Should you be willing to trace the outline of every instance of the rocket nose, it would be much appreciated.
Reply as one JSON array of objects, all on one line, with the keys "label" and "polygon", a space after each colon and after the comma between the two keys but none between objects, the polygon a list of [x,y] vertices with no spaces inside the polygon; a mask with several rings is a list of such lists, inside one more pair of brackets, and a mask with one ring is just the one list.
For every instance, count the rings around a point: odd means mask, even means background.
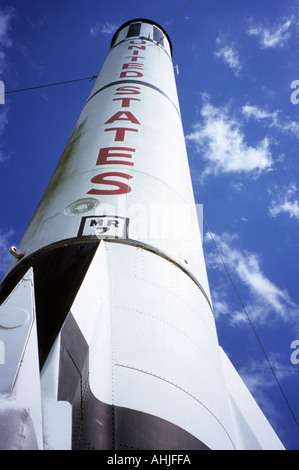
[{"label": "rocket nose", "polygon": [[152,42],[159,46],[172,56],[172,45],[167,33],[161,26],[154,22],[150,20],[144,19],[136,19],[128,22],[122,25],[115,33],[112,39],[111,44],[111,48],[113,48],[124,41],[129,39],[138,38],[147,40]]}]

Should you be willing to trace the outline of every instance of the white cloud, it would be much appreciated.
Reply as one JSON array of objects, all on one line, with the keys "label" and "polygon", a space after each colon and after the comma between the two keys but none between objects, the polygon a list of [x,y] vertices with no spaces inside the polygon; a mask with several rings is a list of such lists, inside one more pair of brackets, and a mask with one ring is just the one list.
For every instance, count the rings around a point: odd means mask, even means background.
[{"label": "white cloud", "polygon": [[254,35],[258,37],[260,41],[261,48],[263,49],[279,47],[285,47],[291,35],[290,28],[293,22],[294,18],[292,17],[288,19],[284,19],[279,23],[274,26],[270,27],[266,27],[265,25],[251,25],[247,31],[248,35]]},{"label": "white cloud", "polygon": [[239,120],[229,116],[228,109],[215,107],[210,104],[205,96],[205,102],[201,111],[202,120],[193,126],[193,132],[186,136],[187,143],[193,144],[197,153],[199,153],[203,160],[208,163],[201,178],[204,178],[209,174],[234,173],[244,172],[250,174],[258,175],[262,172],[271,169],[272,161],[268,138],[264,138],[256,147],[248,146]]},{"label": "white cloud", "polygon": [[298,190],[295,182],[288,185],[284,185],[280,188],[276,186],[274,191],[269,191],[272,201],[269,211],[271,216],[275,217],[279,214],[284,213],[288,214],[290,218],[293,218],[299,220],[299,209]]},{"label": "white cloud", "polygon": [[0,12],[0,45],[2,46],[9,47],[12,45],[12,41],[10,37],[9,38],[10,23],[12,18],[14,14],[14,11],[15,10],[11,9],[5,12],[1,11]]},{"label": "white cloud", "polygon": [[91,26],[90,29],[90,34],[93,38],[94,37],[100,34],[110,35],[114,34],[117,29],[117,26],[109,22],[104,22],[106,23],[98,23],[94,26]]},{"label": "white cloud", "polygon": [[[236,245],[240,245],[240,238],[235,234],[232,235],[225,233],[220,236],[213,234],[213,237],[218,247],[228,269],[233,278],[236,285],[240,282],[249,289],[246,295],[246,303],[243,299],[247,311],[253,321],[257,321],[263,323],[267,321],[275,316],[286,321],[290,321],[298,317],[299,311],[299,307],[291,299],[287,291],[276,286],[263,272],[261,266],[261,258],[258,254],[249,252],[248,250],[238,248]],[[224,269],[222,263],[218,254],[214,251],[206,254],[206,259],[207,267],[211,269]],[[246,321],[246,315],[241,306],[239,311],[231,312],[231,323],[238,323]],[[221,292],[217,292],[216,307],[222,302],[226,302],[226,298],[221,297]],[[210,241],[208,234],[204,242]],[[219,316],[223,313],[219,311],[215,313]],[[227,306],[223,314],[227,314]]]},{"label": "white cloud", "polygon": [[253,117],[258,120],[268,119],[270,122],[270,126],[274,126],[277,125],[278,121],[278,111],[270,112],[268,112],[262,109],[257,106],[248,105],[244,105],[242,109],[243,114],[244,114],[248,117]]},{"label": "white cloud", "polygon": [[3,104],[0,108],[0,111],[3,111],[0,114],[0,135],[3,134],[5,128],[8,122],[7,115],[8,111],[7,110],[7,106],[6,108]]},{"label": "white cloud", "polygon": [[2,163],[10,158],[10,153],[8,156],[4,150],[2,145],[0,143],[0,163]]},{"label": "white cloud", "polygon": [[[0,137],[4,132],[5,128],[8,122],[8,117],[7,119],[8,111],[8,106],[6,105],[1,105],[0,108]],[[0,163],[4,162],[5,161],[10,158],[11,154],[9,153],[7,154],[4,150],[3,145],[4,144],[0,143]]]},{"label": "white cloud", "polygon": [[224,62],[224,63],[230,67],[235,75],[235,76],[239,76],[240,73],[242,68],[238,53],[233,44],[231,45],[225,45],[224,46],[223,41],[219,36],[216,40],[216,45],[217,43],[218,48],[214,53],[215,56],[221,58]]},{"label": "white cloud", "polygon": [[10,36],[11,22],[14,16],[15,9],[11,8],[6,11],[0,10],[0,71],[1,75],[5,70],[6,66],[6,58],[5,49],[12,46],[12,40]]},{"label": "white cloud", "polygon": [[241,182],[231,182],[231,185],[230,185],[234,191],[238,193],[243,191],[247,189],[246,188],[245,185]]},{"label": "white cloud", "polygon": [[[33,44],[27,41],[20,43],[13,43],[10,32],[12,28],[11,23],[15,16],[15,9],[11,7],[11,8],[4,10],[0,10],[0,74],[4,74],[8,67],[6,57],[7,49],[13,46],[15,50],[19,51],[23,55],[25,60],[34,70],[38,72],[40,77],[43,75],[44,69],[43,64],[42,66],[38,57],[37,47]],[[44,22],[44,20],[39,21],[41,26],[33,24],[28,18],[29,22],[34,29],[41,27]]]},{"label": "white cloud", "polygon": [[30,65],[33,70],[38,73],[39,77],[42,77],[44,73],[45,69],[45,68],[40,59],[39,56],[38,48],[34,44],[30,43],[26,44],[18,43],[15,47],[22,55],[24,58],[27,64]]},{"label": "white cloud", "polygon": [[[279,413],[277,409],[269,399],[272,387],[277,387],[277,383],[266,359],[260,360],[252,360],[244,366],[238,368],[238,371],[246,385],[260,406],[272,423],[274,423],[280,420]],[[268,355],[269,360],[277,378],[281,382],[285,379],[292,377],[297,374],[297,370],[295,368],[291,368],[289,363],[286,365],[278,360],[277,355],[272,354]]]},{"label": "white cloud", "polygon": [[274,127],[278,129],[284,133],[290,133],[299,139],[299,123],[295,121],[291,121],[287,118],[281,117],[281,111],[279,110],[274,111],[270,112],[261,108],[257,106],[246,104],[242,109],[242,113],[248,118],[253,118],[259,121],[259,122],[263,121],[269,127]]},{"label": "white cloud", "polygon": [[[6,49],[12,46],[12,40],[10,36],[11,22],[14,16],[15,10],[12,8],[5,10],[0,10],[0,73],[1,75],[5,73],[7,67],[6,56]],[[8,122],[8,108],[7,104],[0,104],[0,135],[2,135]],[[0,164],[6,160],[10,157],[10,154],[5,153],[3,146],[3,139],[0,145]]]},{"label": "white cloud", "polygon": [[[5,128],[8,123],[8,114],[9,110],[7,104],[0,106],[0,137],[3,133],[4,135]],[[3,139],[1,139],[0,146],[0,163],[2,163],[7,160],[12,156],[11,152],[6,152],[4,148],[5,146],[3,142]]]},{"label": "white cloud", "polygon": [[9,265],[11,260],[11,256],[9,252],[9,249],[11,245],[10,241],[11,237],[15,234],[13,229],[6,230],[0,229],[0,274],[4,274],[7,269]]},{"label": "white cloud", "polygon": [[[277,385],[275,380],[273,376],[271,377],[272,373],[269,367],[269,365],[266,359],[259,361],[252,359],[249,364],[240,368],[239,372],[242,378],[254,396],[258,395],[262,391]],[[267,356],[278,379],[281,381],[296,374],[297,371],[288,364],[286,365],[280,362],[276,355],[272,354]],[[270,377],[272,380],[269,380]]]}]

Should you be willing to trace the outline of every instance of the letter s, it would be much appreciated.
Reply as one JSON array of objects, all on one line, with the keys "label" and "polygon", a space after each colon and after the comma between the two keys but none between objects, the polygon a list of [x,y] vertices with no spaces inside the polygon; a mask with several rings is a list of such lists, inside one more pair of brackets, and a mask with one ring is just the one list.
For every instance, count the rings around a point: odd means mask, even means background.
[{"label": "letter s", "polygon": [[291,355],[291,360],[292,364],[296,365],[299,364],[299,340],[294,340],[291,344],[290,348],[295,350]]},{"label": "letter s", "polygon": [[134,177],[124,173],[118,172],[108,172],[106,173],[99,174],[91,178],[91,182],[97,184],[101,185],[116,186],[118,189],[96,189],[92,188],[87,194],[100,195],[116,195],[129,193],[131,191],[131,187],[127,184],[120,181],[107,179],[105,178],[114,177],[119,177],[124,178],[128,180]]},{"label": "letter s", "polygon": [[291,88],[298,88],[293,92],[292,93],[290,99],[292,104],[298,104],[299,102],[299,97],[296,96],[299,95],[299,80],[294,80],[291,84]]}]

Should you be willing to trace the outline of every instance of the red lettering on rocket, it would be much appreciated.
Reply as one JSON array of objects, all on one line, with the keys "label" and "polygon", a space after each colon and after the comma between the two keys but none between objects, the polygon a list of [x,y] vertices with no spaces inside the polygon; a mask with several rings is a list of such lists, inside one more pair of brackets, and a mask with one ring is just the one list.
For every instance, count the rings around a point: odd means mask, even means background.
[{"label": "red lettering on rocket", "polygon": [[126,131],[134,132],[138,132],[138,129],[124,128],[109,128],[105,129],[105,132],[111,131],[115,131],[116,132],[114,141],[121,141],[123,142],[125,138],[125,135]]},{"label": "red lettering on rocket", "polygon": [[[119,195],[129,193],[132,188],[128,183],[119,180],[119,178],[129,180],[134,177],[124,172],[113,171],[100,173],[89,180],[96,186],[89,190],[87,194],[100,195]],[[126,124],[126,127],[105,127],[104,132],[110,133],[113,142],[125,142],[126,138],[134,133],[138,133],[139,129],[127,126],[134,125],[141,126],[142,124],[132,111],[124,111],[123,109],[110,116],[105,122],[105,124],[120,123]],[[134,166],[133,155],[137,149],[130,147],[119,147],[109,146],[100,148],[96,162],[96,167],[104,167],[107,165],[113,165]],[[124,57],[132,60],[123,63],[120,73],[119,78],[135,78],[143,76],[143,71],[144,63],[140,62],[146,58],[139,55],[139,50],[146,51],[146,41],[142,40],[131,40],[127,49],[132,55]],[[134,105],[134,102],[140,102],[141,99],[128,97],[128,95],[141,95],[141,87],[128,85],[117,87],[114,94],[116,97],[111,100],[119,103],[121,108],[129,108]]]},{"label": "red lettering on rocket", "polygon": [[101,148],[99,152],[98,158],[96,164],[97,166],[101,165],[110,164],[115,164],[128,165],[133,166],[134,164],[133,162],[129,162],[121,160],[112,160],[108,158],[111,157],[127,158],[129,159],[133,157],[131,153],[128,154],[123,152],[125,151],[130,152],[135,152],[135,149],[131,148],[119,147],[109,147],[107,148]]},{"label": "red lettering on rocket", "polygon": [[122,101],[122,107],[130,107],[130,101],[132,100],[137,101],[141,101],[140,99],[134,98],[122,97],[124,98],[114,98],[113,101]]},{"label": "red lettering on rocket", "polygon": [[99,174],[91,178],[91,182],[97,184],[102,185],[115,186],[119,189],[94,189],[94,188],[87,192],[87,194],[98,195],[116,195],[128,193],[131,191],[131,187],[127,184],[120,181],[116,181],[105,178],[114,177],[119,177],[127,179],[131,179],[133,177],[124,173],[116,172],[108,172],[106,173]]},{"label": "red lettering on rocket", "polygon": [[[113,123],[116,121],[129,121],[132,123],[140,125],[140,123],[137,119],[131,112],[127,111],[120,111],[116,113],[113,116],[105,122],[105,124]],[[124,115],[127,117],[120,117]]]},{"label": "red lettering on rocket", "polygon": [[140,87],[128,86],[123,86],[125,87],[120,87],[115,90],[118,92],[114,94],[116,95],[125,94],[140,94],[141,92],[136,90],[140,90]]}]

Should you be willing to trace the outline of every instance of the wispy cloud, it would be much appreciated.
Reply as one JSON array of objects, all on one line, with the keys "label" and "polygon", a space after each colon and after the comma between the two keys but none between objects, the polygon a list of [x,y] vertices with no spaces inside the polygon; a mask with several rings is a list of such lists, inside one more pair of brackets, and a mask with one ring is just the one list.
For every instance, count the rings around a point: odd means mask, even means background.
[{"label": "wispy cloud", "polygon": [[246,142],[245,137],[240,121],[235,118],[230,116],[228,107],[218,108],[210,104],[208,97],[204,94],[204,102],[201,112],[201,121],[193,125],[193,132],[186,136],[187,143],[193,145],[196,151],[207,164],[202,176],[202,179],[211,174],[217,175],[223,173],[245,173],[257,176],[271,168],[273,162],[269,146],[270,143],[267,137],[258,143],[256,147],[249,146]]},{"label": "wispy cloud", "polygon": [[34,72],[38,72],[37,73],[40,78],[44,75],[45,68],[39,56],[38,48],[33,44],[29,42],[27,44],[21,43],[16,44],[15,47],[22,55],[24,58],[27,64],[32,68]]},{"label": "wispy cloud", "polygon": [[273,127],[278,129],[284,133],[290,133],[299,139],[299,123],[295,121],[292,121],[288,118],[283,117],[280,110],[276,110],[271,112],[260,107],[248,104],[242,107],[242,113],[248,118],[253,118],[263,123],[269,127]]},{"label": "wispy cloud", "polygon": [[[13,18],[15,14],[15,10],[12,8],[7,9],[0,9],[0,75],[5,74],[7,67],[6,52],[7,48],[11,47],[13,44],[10,33],[11,29],[11,23]],[[0,137],[4,133],[6,126],[8,123],[8,104],[3,105],[3,103],[0,107]],[[5,152],[3,142],[3,138],[0,144],[0,164],[6,160],[11,156]],[[0,240],[1,243],[1,237]]]},{"label": "wispy cloud", "polygon": [[248,35],[253,35],[258,37],[260,41],[260,45],[262,49],[274,48],[279,47],[285,47],[287,43],[291,36],[291,32],[290,30],[294,20],[294,16],[290,18],[285,18],[279,21],[276,25],[268,26],[262,24],[256,25],[251,24],[247,31]]},{"label": "wispy cloud", "polygon": [[9,264],[11,260],[11,256],[9,252],[9,249],[11,245],[11,241],[10,243],[11,238],[14,234],[14,230],[12,229],[7,230],[1,229],[0,230],[0,274],[3,275],[7,269]]},{"label": "wispy cloud", "polygon": [[[44,69],[38,56],[38,47],[32,43],[27,41],[17,42],[13,41],[11,33],[13,20],[16,15],[16,9],[12,8],[0,9],[0,74],[5,74],[6,70],[12,66],[6,60],[7,54],[7,49],[13,47],[22,54],[26,62],[32,67],[34,71],[37,71],[40,77],[43,75]],[[28,20],[31,26],[38,32],[38,28],[29,20]],[[45,20],[41,20],[40,22],[41,26]]]},{"label": "wispy cloud", "polygon": [[0,11],[0,74],[4,73],[6,66],[6,49],[12,46],[12,40],[10,34],[11,26],[11,22],[14,16],[15,10],[11,8],[4,11],[2,8]]},{"label": "wispy cloud", "polygon": [[[251,360],[249,364],[245,366],[241,367],[239,371],[247,385],[250,389],[252,394],[255,395],[262,389],[267,389],[271,387],[276,386],[275,380],[269,382],[269,374],[270,370],[266,359],[263,361],[259,361]],[[282,364],[273,354],[269,359],[274,370],[275,370],[277,377],[282,380],[292,375],[297,372],[291,369],[289,365]]]},{"label": "wispy cloud", "polygon": [[[277,408],[269,398],[272,387],[277,387],[277,383],[270,369],[268,362],[265,360],[252,360],[244,366],[238,368],[238,371],[245,383],[259,405],[264,411],[269,419],[271,417],[271,423],[279,423],[281,419]],[[277,355],[273,354],[268,354],[269,360],[277,378],[279,379],[280,383],[284,380],[295,376],[298,372],[295,368],[291,368],[289,363],[285,364],[278,359]]]},{"label": "wispy cloud", "polygon": [[8,122],[7,115],[8,111],[7,110],[3,105],[0,109],[2,112],[0,114],[0,135],[3,134],[4,129]]},{"label": "wispy cloud", "polygon": [[224,42],[223,38],[219,37],[216,40],[217,49],[214,53],[215,56],[221,58],[224,62],[233,72],[235,76],[239,76],[242,69],[242,67],[238,52],[233,44],[228,45],[224,43]]},{"label": "wispy cloud", "polygon": [[100,34],[108,35],[109,36],[113,34],[114,34],[117,29],[117,27],[115,24],[108,22],[104,22],[106,23],[96,23],[96,25],[92,26],[91,26],[89,31],[91,36],[94,37],[99,35]]},{"label": "wispy cloud", "polygon": [[[6,125],[7,125],[8,121],[8,106],[6,105],[1,105],[0,108],[0,136],[4,133]],[[10,158],[11,154],[12,153],[9,153],[5,152],[3,143],[1,141],[0,146],[0,163],[2,163]]]},{"label": "wispy cloud", "polygon": [[12,41],[9,35],[9,32],[11,28],[10,24],[12,19],[14,15],[14,9],[10,8],[10,9],[6,11],[0,10],[0,42],[1,46],[9,47],[12,45]]},{"label": "wispy cloud", "polygon": [[[243,299],[247,311],[252,320],[261,323],[269,321],[269,318],[279,318],[285,321],[290,321],[298,318],[299,312],[299,307],[291,299],[287,291],[277,286],[263,273],[261,256],[239,247],[240,243],[239,237],[235,234],[224,233],[220,236],[213,234],[213,237],[216,242],[228,269],[233,277],[236,284],[240,283],[248,289],[246,296],[246,303]],[[215,314],[219,316],[223,314],[230,315],[230,321],[234,324],[246,321],[246,316],[242,308],[232,312],[229,308],[227,298],[219,291],[216,297]],[[206,258],[207,267],[211,269],[223,269],[222,263],[217,253],[214,251],[207,253]],[[210,237],[206,236],[205,243],[210,242]],[[224,307],[224,311],[220,310]]]},{"label": "wispy cloud", "polygon": [[283,185],[280,189],[277,185],[273,191],[269,191],[270,196],[272,200],[269,210],[271,216],[274,217],[282,213],[288,214],[290,218],[295,218],[293,219],[299,220],[299,196],[297,187],[296,183],[291,183],[288,185]]},{"label": "wispy cloud", "polygon": [[0,163],[2,163],[10,158],[10,154],[7,154],[4,149],[2,145],[0,143]]}]

